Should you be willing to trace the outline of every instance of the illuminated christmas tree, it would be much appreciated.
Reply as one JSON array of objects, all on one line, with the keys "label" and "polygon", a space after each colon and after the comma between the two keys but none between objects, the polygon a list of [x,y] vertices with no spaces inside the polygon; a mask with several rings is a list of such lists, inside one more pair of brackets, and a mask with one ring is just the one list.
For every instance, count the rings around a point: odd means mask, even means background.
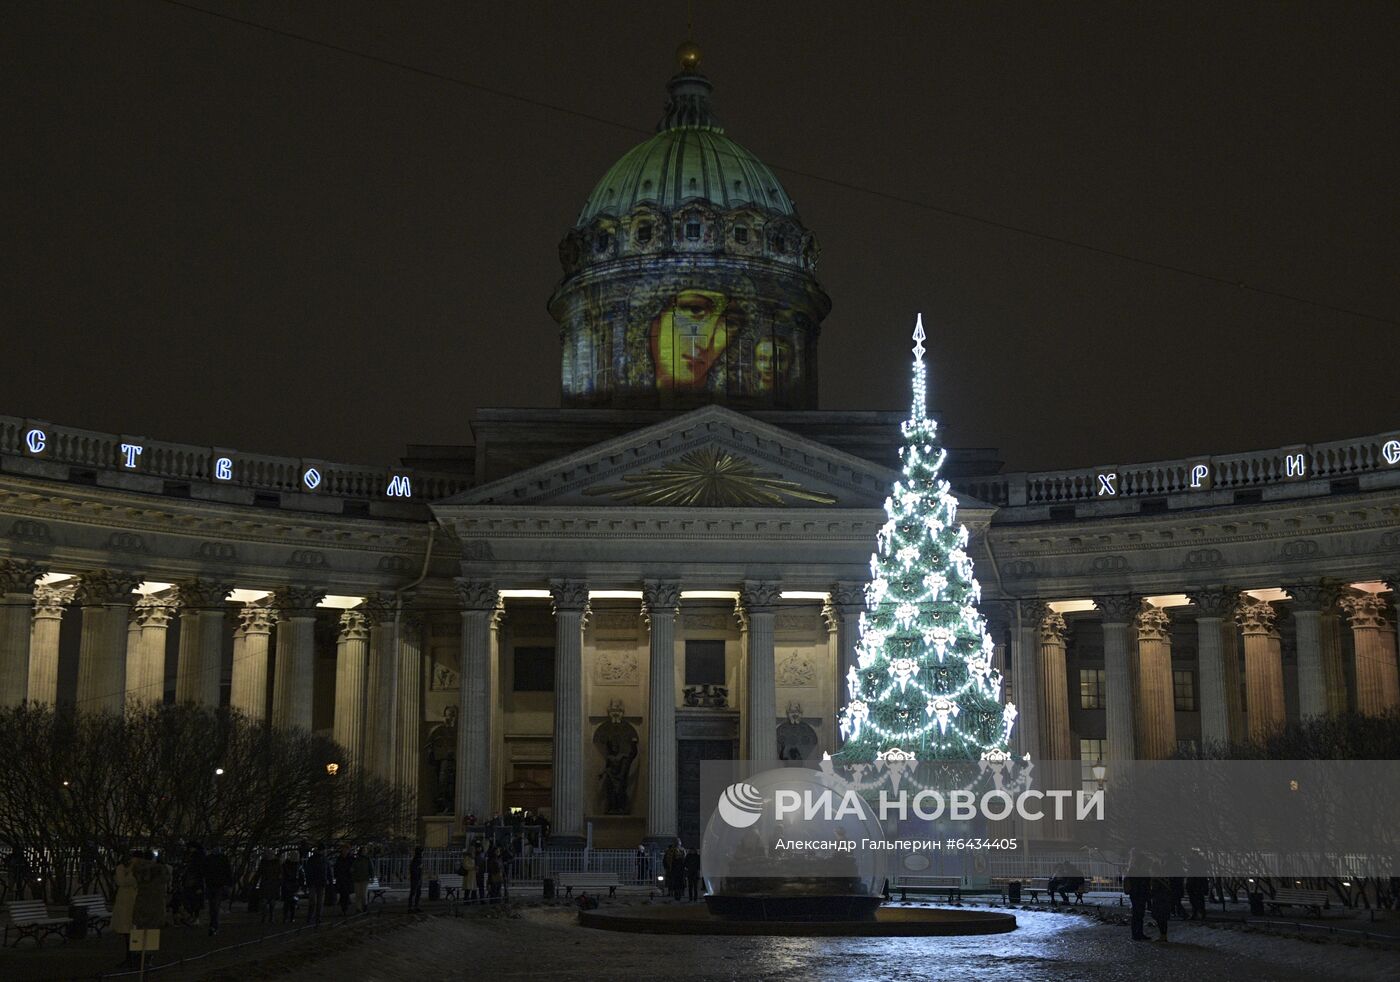
[{"label": "illuminated christmas tree", "polygon": [[913,394],[911,416],[903,425],[902,473],[885,505],[888,520],[878,532],[858,644],[858,663],[847,676],[848,700],[839,719],[844,743],[838,759],[852,762],[880,760],[1009,760],[1009,738],[1017,714],[1014,705],[1001,703],[1002,676],[992,665],[993,643],[977,607],[981,594],[967,550],[968,530],[956,521],[956,500],[947,481],[938,476],[947,454],[938,441],[935,421],[926,414],[925,335],[920,317],[914,333]]}]

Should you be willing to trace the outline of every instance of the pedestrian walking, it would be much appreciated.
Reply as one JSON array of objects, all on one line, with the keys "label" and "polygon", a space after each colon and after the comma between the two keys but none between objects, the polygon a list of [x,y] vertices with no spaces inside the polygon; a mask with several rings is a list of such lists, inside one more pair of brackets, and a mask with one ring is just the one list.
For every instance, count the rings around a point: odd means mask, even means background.
[{"label": "pedestrian walking", "polygon": [[373,876],[373,866],[365,848],[361,847],[357,852],[352,863],[351,874],[354,889],[355,903],[360,913],[367,913],[369,884]]},{"label": "pedestrian walking", "polygon": [[281,895],[283,906],[283,923],[295,923],[299,895],[305,884],[304,874],[299,856],[294,852],[287,852],[281,866]]},{"label": "pedestrian walking", "polygon": [[1191,912],[1188,919],[1193,921],[1198,919],[1202,921],[1206,920],[1206,899],[1208,892],[1208,878],[1199,876],[1185,878],[1185,892],[1190,904]]},{"label": "pedestrian walking", "polygon": [[1150,905],[1153,918],[1158,930],[1158,937],[1154,940],[1164,943],[1168,941],[1168,924],[1174,904],[1173,891],[1171,878],[1158,876],[1151,879],[1150,896]]},{"label": "pedestrian walking", "polygon": [[1149,878],[1141,875],[1128,875],[1123,879],[1123,891],[1129,898],[1131,910],[1130,917],[1132,940],[1147,940],[1144,927],[1147,904],[1151,896],[1151,882]]},{"label": "pedestrian walking", "polygon": [[181,905],[191,924],[197,924],[204,904],[207,861],[205,851],[201,843],[193,841],[188,843],[181,873],[180,888]]},{"label": "pedestrian walking", "polygon": [[309,854],[303,866],[303,873],[308,902],[307,924],[318,926],[321,922],[330,871],[328,867],[324,844],[318,844]]},{"label": "pedestrian walking", "polygon": [[220,925],[221,906],[233,884],[233,873],[230,861],[220,846],[214,845],[206,858],[204,873],[204,895],[209,907],[209,918],[208,933],[211,937],[216,934]]},{"label": "pedestrian walking", "polygon": [[132,932],[162,929],[167,922],[167,900],[171,887],[172,875],[170,866],[160,862],[150,853],[132,865],[132,873],[137,883],[137,887],[132,916]]},{"label": "pedestrian walking", "polygon": [[261,924],[273,923],[276,902],[281,890],[281,864],[273,852],[267,851],[257,869],[256,895],[259,901]]},{"label": "pedestrian walking", "polygon": [[342,916],[347,916],[353,891],[353,862],[354,858],[350,847],[344,845],[336,857],[333,868],[334,881]]},{"label": "pedestrian walking", "polygon": [[475,901],[481,899],[477,886],[477,861],[474,848],[468,847],[463,850],[459,864],[459,873],[462,878],[462,889],[464,901],[469,900]]},{"label": "pedestrian walking", "polygon": [[699,900],[699,886],[701,875],[701,857],[698,849],[687,852],[684,859],[684,871],[688,892],[688,900],[693,901]]},{"label": "pedestrian walking", "polygon": [[[138,888],[138,882],[135,875],[135,866],[145,858],[142,850],[131,850],[129,857],[116,867],[114,874],[116,890],[111,910],[110,930],[126,939],[122,944],[123,951],[129,952],[129,937],[133,929],[133,917]],[[129,954],[125,963],[130,964]]]},{"label": "pedestrian walking", "polygon": [[420,904],[423,884],[423,846],[416,846],[409,867],[409,888],[408,909],[411,913],[422,909]]},{"label": "pedestrian walking", "polygon": [[481,842],[477,841],[473,847],[473,857],[474,861],[476,894],[479,901],[485,901],[486,895],[488,868],[488,858]]},{"label": "pedestrian walking", "polygon": [[503,881],[503,869],[499,847],[492,845],[489,851],[487,862],[487,883],[489,896],[492,901],[500,900]]},{"label": "pedestrian walking", "polygon": [[647,878],[648,859],[649,855],[645,844],[638,844],[635,861],[636,867],[636,880],[639,885],[645,885]]}]

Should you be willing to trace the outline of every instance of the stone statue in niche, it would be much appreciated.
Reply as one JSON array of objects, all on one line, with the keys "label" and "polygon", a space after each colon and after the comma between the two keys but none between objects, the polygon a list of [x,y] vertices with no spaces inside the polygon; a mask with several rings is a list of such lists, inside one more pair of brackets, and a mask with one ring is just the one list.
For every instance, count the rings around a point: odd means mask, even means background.
[{"label": "stone statue in niche", "polygon": [[802,708],[799,703],[791,702],[787,710],[787,721],[777,726],[777,747],[780,760],[794,763],[809,760],[817,749],[818,741],[816,733],[812,726],[804,722]]},{"label": "stone statue in niche", "polygon": [[611,815],[626,815],[631,813],[632,783],[632,768],[638,753],[639,738],[634,727],[624,720],[625,707],[621,699],[610,700],[608,710],[609,720],[599,725],[592,740],[602,753],[604,765],[599,777],[602,788],[604,814]]},{"label": "stone statue in niche", "polygon": [[444,711],[444,721],[432,730],[427,741],[427,761],[433,773],[432,802],[435,815],[453,814],[455,805],[455,789],[458,707],[450,704]]}]

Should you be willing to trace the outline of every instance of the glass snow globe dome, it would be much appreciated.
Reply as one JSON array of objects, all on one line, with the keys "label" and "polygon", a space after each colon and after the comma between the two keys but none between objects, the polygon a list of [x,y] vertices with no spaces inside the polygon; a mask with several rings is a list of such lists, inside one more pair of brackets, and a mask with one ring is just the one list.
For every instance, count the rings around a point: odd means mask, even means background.
[{"label": "glass snow globe dome", "polygon": [[705,900],[712,915],[730,919],[795,920],[871,920],[882,901],[888,868],[882,828],[872,804],[833,773],[799,767],[772,769],[728,785],[720,795],[701,841],[702,871],[709,893]]}]

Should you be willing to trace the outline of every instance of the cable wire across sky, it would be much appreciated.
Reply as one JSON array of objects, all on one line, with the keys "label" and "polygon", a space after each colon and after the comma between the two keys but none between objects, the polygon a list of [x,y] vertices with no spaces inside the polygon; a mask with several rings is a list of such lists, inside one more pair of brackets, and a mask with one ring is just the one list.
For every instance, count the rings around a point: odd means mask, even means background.
[{"label": "cable wire across sky", "polygon": [[[1358,319],[1400,328],[1400,319],[1241,282],[1233,278],[1117,251],[1072,238],[993,219],[787,165],[769,162],[771,169],[807,180],[978,225],[1248,292],[1257,295],[1304,305]],[[651,130],[585,111],[382,56],[178,0],[157,0],[163,4],[344,55],[535,108],[644,136],[653,135]]]}]

